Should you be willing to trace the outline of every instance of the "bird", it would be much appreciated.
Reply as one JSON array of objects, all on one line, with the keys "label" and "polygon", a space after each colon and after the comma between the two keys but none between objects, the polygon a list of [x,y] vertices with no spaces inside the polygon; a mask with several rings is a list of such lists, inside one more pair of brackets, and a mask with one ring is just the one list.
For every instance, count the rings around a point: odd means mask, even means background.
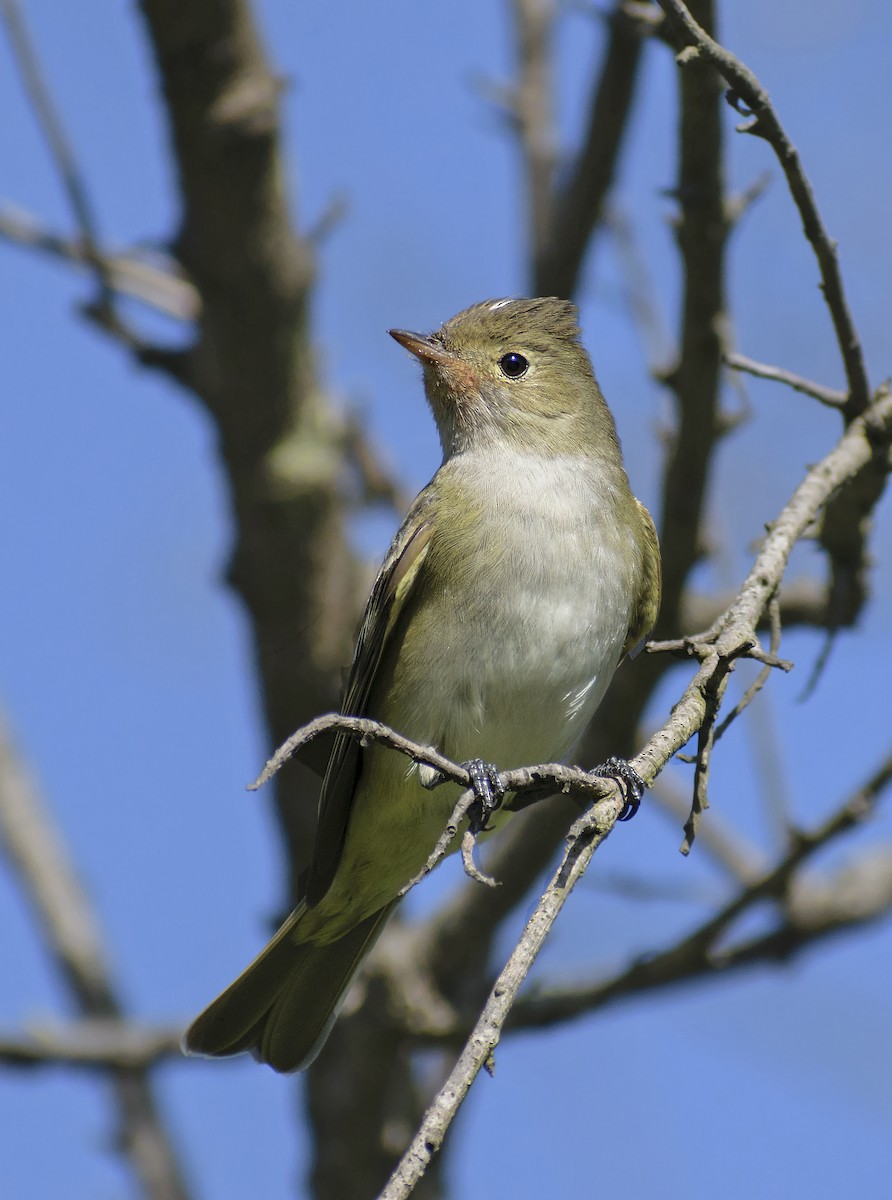
[{"label": "bird", "polygon": [[[630,488],[614,423],[581,340],[577,307],[566,299],[496,298],[471,305],[428,335],[392,328],[389,334],[422,364],[425,392],[442,445],[442,465],[413,502],[384,559],[365,608],[340,709],[346,715],[374,717],[399,733],[468,766],[485,808],[486,828],[498,828],[510,815],[500,801],[497,770],[566,759],[595,712],[621,660],[641,645],[655,623],[660,602],[661,562],[655,523]],[[359,969],[398,903],[401,890],[423,867],[453,809],[459,787],[383,745],[364,745],[338,732],[324,773],[314,845],[302,899],[260,955],[190,1025],[182,1043],[187,1053],[216,1057],[249,1052],[279,1072],[303,1070],[317,1058]],[[640,793],[640,783],[623,760],[610,759],[603,769]]]}]

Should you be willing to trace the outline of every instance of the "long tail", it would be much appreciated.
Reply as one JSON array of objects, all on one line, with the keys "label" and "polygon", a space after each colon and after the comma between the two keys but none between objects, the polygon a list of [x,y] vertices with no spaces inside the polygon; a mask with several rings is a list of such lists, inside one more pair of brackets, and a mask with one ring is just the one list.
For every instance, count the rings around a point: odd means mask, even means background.
[{"label": "long tail", "polygon": [[337,941],[327,944],[302,943],[297,940],[299,923],[306,910],[302,904],[291,914],[272,940],[238,978],[197,1017],[183,1036],[184,1052],[215,1057],[249,1052],[281,1073],[308,1068],[320,1051],[332,1028],[353,977],[372,948],[394,906],[395,901],[365,919]]}]

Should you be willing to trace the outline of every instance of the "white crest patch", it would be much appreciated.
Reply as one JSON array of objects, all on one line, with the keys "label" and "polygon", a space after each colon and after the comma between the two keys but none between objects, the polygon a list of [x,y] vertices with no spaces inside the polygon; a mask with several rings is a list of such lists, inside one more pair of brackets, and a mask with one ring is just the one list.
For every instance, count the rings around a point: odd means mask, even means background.
[{"label": "white crest patch", "polygon": [[495,311],[512,303],[511,297],[506,299],[501,299],[493,303],[489,307],[489,311]]}]

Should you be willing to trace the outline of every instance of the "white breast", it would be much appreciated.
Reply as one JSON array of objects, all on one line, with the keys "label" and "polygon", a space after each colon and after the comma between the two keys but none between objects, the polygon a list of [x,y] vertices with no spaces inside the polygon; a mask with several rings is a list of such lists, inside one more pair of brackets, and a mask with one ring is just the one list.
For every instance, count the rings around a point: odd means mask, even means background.
[{"label": "white breast", "polygon": [[[580,459],[547,460],[516,456],[516,463],[500,463],[496,473],[489,462],[480,463],[477,494],[484,496],[483,514],[467,562],[468,567],[460,592],[450,598],[460,622],[461,636],[453,642],[447,676],[455,681],[446,705],[436,716],[445,723],[438,736],[445,751],[460,760],[480,756],[505,768],[565,757],[596,709],[617,666],[627,634],[633,597],[629,593],[628,555],[638,555],[632,531],[617,524],[615,490],[625,479],[606,478]],[[494,543],[499,563],[493,567]]]}]

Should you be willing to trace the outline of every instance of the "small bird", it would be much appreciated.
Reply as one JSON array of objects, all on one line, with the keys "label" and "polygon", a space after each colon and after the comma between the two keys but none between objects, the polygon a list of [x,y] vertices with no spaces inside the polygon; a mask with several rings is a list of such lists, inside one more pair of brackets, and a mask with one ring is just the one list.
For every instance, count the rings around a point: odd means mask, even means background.
[{"label": "small bird", "polygon": [[[467,766],[487,807],[488,828],[507,816],[492,792],[495,770],[564,759],[594,714],[621,659],[640,645],[657,620],[661,583],[659,546],[651,516],[630,489],[614,424],[581,341],[576,307],[560,298],[487,300],[462,311],[429,336],[395,329],[389,334],[423,364],[425,390],[442,442],[443,464],[413,503],[384,560],[366,606],[341,708],[345,714],[371,717]],[[192,1024],[183,1038],[186,1052],[219,1057],[247,1051],[281,1072],[305,1069],[325,1043],[353,978],[394,910],[401,888],[421,870],[449,818],[460,788],[390,749],[337,735],[324,776],[314,848],[303,899],[259,956]],[[631,767],[612,759],[602,770],[633,784]]]}]

